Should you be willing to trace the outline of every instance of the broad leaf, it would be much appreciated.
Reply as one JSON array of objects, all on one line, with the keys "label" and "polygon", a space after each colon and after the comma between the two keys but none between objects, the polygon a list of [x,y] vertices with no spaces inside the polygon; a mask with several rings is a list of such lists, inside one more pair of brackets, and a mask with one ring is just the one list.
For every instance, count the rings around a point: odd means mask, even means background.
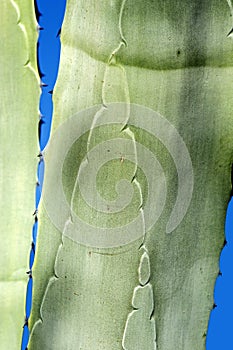
[{"label": "broad leaf", "polygon": [[[135,1],[79,1],[69,0],[62,32],[62,50],[59,76],[54,95],[55,109],[51,141],[45,156],[47,167],[45,176],[44,201],[40,208],[40,229],[34,274],[35,284],[29,349],[79,349],[88,350],[119,349],[204,350],[209,316],[213,306],[213,288],[219,270],[218,261],[224,241],[224,227],[225,213],[231,190],[232,138],[233,127],[232,118],[233,103],[232,94],[232,40],[227,35],[231,28],[230,8],[227,1]],[[130,228],[129,223],[136,218],[136,223]]]},{"label": "broad leaf", "polygon": [[1,200],[0,205],[1,219],[0,226],[1,230],[0,273],[1,278],[0,297],[1,301],[0,312],[1,323],[0,340],[1,348],[15,350],[20,348],[22,329],[24,324],[26,288],[28,277],[25,273],[28,269],[28,259],[31,240],[31,232],[34,219],[32,215],[35,207],[34,198],[36,179],[36,170],[38,147],[37,133],[39,92],[39,83],[35,60],[37,35],[33,1],[5,1],[1,1],[0,22],[1,27],[0,34],[1,49],[0,60],[0,80],[1,84],[0,95],[0,186]]}]

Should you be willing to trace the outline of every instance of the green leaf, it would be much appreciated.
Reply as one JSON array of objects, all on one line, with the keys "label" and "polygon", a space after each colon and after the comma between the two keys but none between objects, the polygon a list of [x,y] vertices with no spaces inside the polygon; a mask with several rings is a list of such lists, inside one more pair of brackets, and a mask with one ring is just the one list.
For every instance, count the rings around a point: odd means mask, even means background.
[{"label": "green leaf", "polygon": [[34,197],[36,178],[36,156],[38,152],[37,135],[39,92],[39,82],[38,75],[35,70],[35,60],[37,33],[32,1],[4,1],[1,4],[0,21],[1,25],[0,36],[1,45],[0,66],[0,80],[1,84],[0,95],[0,147],[1,151],[0,158],[0,186],[1,200],[0,204],[1,220],[0,226],[1,230],[0,269],[1,282],[0,293],[1,304],[0,311],[1,324],[0,341],[2,349],[9,348],[13,350],[19,349],[21,341],[22,329],[24,323],[26,286],[27,282],[28,258],[31,239],[31,231],[33,223]]},{"label": "green leaf", "polygon": [[[231,38],[226,36],[231,27],[230,16],[231,10],[226,2],[152,1],[103,1],[82,1],[77,5],[74,0],[69,0],[62,31],[62,53],[58,80],[54,93],[55,109],[51,142],[47,152],[44,197],[39,216],[40,228],[34,273],[33,314],[30,322],[31,334],[29,349],[99,349],[197,350],[204,349],[209,316],[213,306],[213,288],[219,269],[219,257],[224,241],[224,229],[225,213],[231,190],[232,138],[233,126],[231,122],[233,103],[231,96],[233,59]],[[131,203],[118,213],[113,203],[127,190],[125,183],[115,186],[122,179],[128,179],[134,194]],[[127,232],[125,242],[119,239],[128,221],[138,216],[138,224]],[[116,241],[109,238],[114,227],[120,227]],[[99,196],[104,199],[105,210],[95,210],[94,206],[102,205]],[[107,151],[116,158],[105,162]],[[150,220],[158,214],[159,218],[150,226]],[[95,189],[92,181],[96,179],[96,191],[87,188]],[[87,200],[82,191],[83,185],[87,194]],[[105,204],[109,203],[109,216]],[[100,226],[105,228],[100,235]]]}]

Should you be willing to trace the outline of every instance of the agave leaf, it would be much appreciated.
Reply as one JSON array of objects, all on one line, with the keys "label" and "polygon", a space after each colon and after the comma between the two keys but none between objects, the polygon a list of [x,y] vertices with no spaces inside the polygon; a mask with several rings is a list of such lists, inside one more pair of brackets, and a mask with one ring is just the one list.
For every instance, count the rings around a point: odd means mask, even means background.
[{"label": "agave leaf", "polygon": [[[43,203],[40,208],[40,231],[34,271],[35,280],[32,317],[30,322],[31,334],[29,349],[80,349],[85,350],[122,349],[197,350],[204,349],[209,316],[213,305],[213,287],[219,270],[218,261],[224,241],[224,229],[225,213],[231,190],[232,138],[233,124],[231,120],[233,101],[231,97],[233,55],[231,38],[226,37],[231,27],[228,2],[208,1],[129,1],[80,1],[78,5],[74,0],[69,0],[62,32],[62,53],[58,80],[54,94],[55,109],[51,145],[52,152],[48,150]],[[116,182],[125,178],[130,182],[134,193],[131,204],[122,213],[96,214],[93,203],[86,204],[81,188],[83,184],[90,200],[93,177],[99,193],[108,203],[117,202]],[[138,225],[125,234],[136,238],[127,244],[112,242],[111,248],[99,235],[99,225],[110,235],[110,228],[124,226],[135,216],[139,216]],[[157,173],[151,161],[151,172],[145,173],[143,160],[149,160],[145,148],[159,160],[164,177]],[[147,223],[164,200],[162,195],[166,195],[163,211],[157,221],[147,229]],[[147,182],[148,178],[155,184],[154,201],[146,212],[146,202],[152,191]],[[115,159],[103,165],[102,157],[105,151],[115,153]],[[123,138],[123,150],[115,140],[114,145],[107,140]],[[79,230],[84,220],[89,226],[89,231]],[[110,148],[99,148],[93,157],[94,148],[102,143]],[[185,202],[191,192],[192,196],[189,205]],[[94,198],[97,204],[100,199],[95,191]],[[185,215],[181,215],[186,204],[188,209]],[[135,122],[134,118],[138,113],[142,116]],[[100,170],[97,166],[98,161],[104,166]],[[77,216],[82,219],[77,226]],[[180,197],[178,208],[175,202]]]},{"label": "agave leaf", "polygon": [[33,5],[33,1],[1,1],[0,21],[1,25],[0,36],[1,44],[0,67],[0,79],[1,83],[0,96],[0,112],[1,116],[0,139],[0,161],[1,167],[0,186],[1,200],[0,204],[1,220],[1,250],[0,255],[1,267],[0,272],[1,278],[0,297],[1,301],[0,312],[1,322],[0,341],[2,349],[19,349],[25,312],[24,307],[27,282],[28,259],[33,221],[34,201],[34,196],[36,177],[37,132],[39,92],[38,76],[35,70],[35,64],[36,40],[37,36]]}]

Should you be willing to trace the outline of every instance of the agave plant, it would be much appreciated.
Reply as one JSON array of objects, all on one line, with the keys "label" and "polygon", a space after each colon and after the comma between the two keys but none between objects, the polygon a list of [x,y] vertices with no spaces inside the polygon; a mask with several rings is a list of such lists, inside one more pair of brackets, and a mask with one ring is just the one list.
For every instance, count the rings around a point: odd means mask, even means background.
[{"label": "agave plant", "polygon": [[[53,127],[49,144],[42,153],[46,164],[43,193],[38,215],[39,229],[35,261],[32,272],[34,284],[32,313],[29,320],[30,336],[28,349],[137,350],[197,350],[204,349],[209,317],[214,304],[213,295],[214,284],[219,271],[219,258],[224,242],[224,225],[226,208],[231,194],[232,134],[233,126],[230,122],[233,104],[231,94],[233,56],[231,34],[233,8],[230,1],[132,1],[80,1],[68,0],[61,36],[62,48],[58,80],[53,94],[54,106]],[[3,177],[1,181],[2,191],[2,281],[1,296],[3,301],[1,313],[4,317],[2,341],[3,348],[17,349],[19,345],[26,285],[27,251],[29,244],[28,233],[33,225],[34,195],[38,147],[36,137],[39,91],[39,81],[36,66],[36,22],[32,2],[13,1],[3,1],[1,17],[4,53],[1,57],[1,79],[5,88],[1,90],[2,124],[0,141],[4,152],[1,156]]]},{"label": "agave plant", "polygon": [[24,318],[24,301],[26,293],[28,264],[28,252],[30,244],[30,233],[34,220],[32,215],[34,211],[34,197],[38,148],[37,142],[38,108],[40,90],[36,62],[36,49],[37,33],[33,1],[7,1],[3,0],[1,4],[0,18],[1,28],[0,80],[2,85],[0,94],[1,116],[0,146],[1,150],[0,162],[1,172],[0,182],[1,202],[0,206],[1,216],[1,286],[0,290],[1,306],[0,312],[1,316],[1,326],[0,339],[1,349],[19,349]]}]

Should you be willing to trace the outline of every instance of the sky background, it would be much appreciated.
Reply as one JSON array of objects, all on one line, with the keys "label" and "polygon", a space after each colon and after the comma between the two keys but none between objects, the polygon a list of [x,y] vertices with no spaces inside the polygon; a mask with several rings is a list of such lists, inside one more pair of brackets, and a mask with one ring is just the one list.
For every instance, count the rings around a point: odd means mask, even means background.
[{"label": "sky background", "polygon": [[[42,93],[40,101],[40,110],[43,121],[40,125],[39,139],[41,151],[45,147],[49,137],[50,129],[52,118],[52,93],[56,79],[58,70],[60,51],[60,40],[59,31],[62,23],[65,7],[66,0],[37,0],[37,17],[41,28],[39,36],[38,55],[38,62],[42,83]],[[233,331],[232,327],[233,303],[233,274],[232,270],[233,262],[233,244],[232,240],[233,218],[233,201],[231,201],[228,208],[226,223],[226,239],[227,243],[221,254],[220,265],[220,270],[222,274],[217,279],[215,288],[214,297],[216,306],[212,312],[210,318],[206,348],[208,350],[233,350]],[[29,316],[31,305],[31,297],[32,283],[30,283],[28,289],[26,312]],[[28,331],[25,327],[22,343],[22,350],[25,350],[28,339]],[[31,253],[29,266],[33,264],[34,257]],[[40,195],[36,194],[36,202],[38,206]],[[36,246],[36,234],[34,234],[33,240]],[[43,178],[43,173],[39,175]]]}]

